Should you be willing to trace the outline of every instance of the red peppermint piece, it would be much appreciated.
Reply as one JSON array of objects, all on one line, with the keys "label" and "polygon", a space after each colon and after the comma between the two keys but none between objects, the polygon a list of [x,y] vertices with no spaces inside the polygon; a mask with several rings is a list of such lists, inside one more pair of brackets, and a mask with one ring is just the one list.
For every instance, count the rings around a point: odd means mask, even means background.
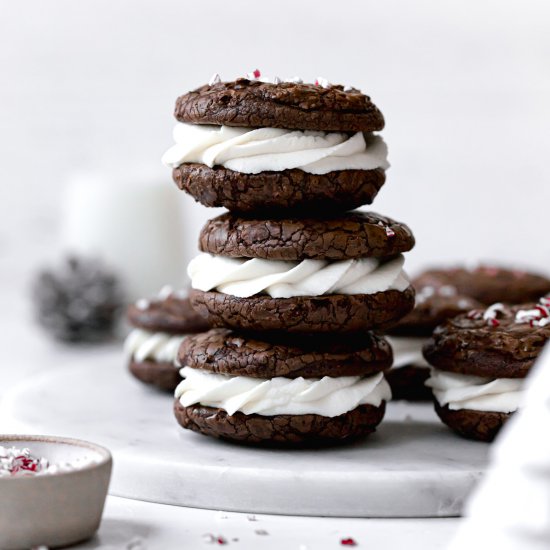
[{"label": "red peppermint piece", "polygon": [[488,319],[488,322],[489,326],[497,327],[500,325],[500,321],[495,318],[490,318],[492,319]]},{"label": "red peppermint piece", "polygon": [[227,544],[227,542],[222,536],[218,536],[217,541],[218,545],[223,545]]},{"label": "red peppermint piece", "polygon": [[548,309],[546,307],[537,305],[535,308],[536,309],[540,312],[540,316],[544,317],[548,317],[549,315]]},{"label": "red peppermint piece", "polygon": [[261,73],[259,69],[255,69],[253,72],[253,74],[254,78],[258,79],[259,77],[260,79]]},{"label": "red peppermint piece", "polygon": [[347,538],[345,538],[341,539],[340,544],[343,546],[357,546],[357,544],[356,542],[353,538],[349,537]]}]

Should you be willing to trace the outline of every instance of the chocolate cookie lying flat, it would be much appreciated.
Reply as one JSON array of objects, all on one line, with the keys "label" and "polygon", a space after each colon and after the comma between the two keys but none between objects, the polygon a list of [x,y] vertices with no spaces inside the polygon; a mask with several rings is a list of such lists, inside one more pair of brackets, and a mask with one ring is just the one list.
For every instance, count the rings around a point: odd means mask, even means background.
[{"label": "chocolate cookie lying flat", "polygon": [[191,291],[190,298],[194,308],[213,326],[256,331],[279,331],[293,333],[347,333],[386,328],[393,325],[414,307],[414,290],[410,287],[403,291],[391,290],[369,294],[345,295],[341,294],[314,297],[302,296],[287,298],[272,298],[266,295],[259,295],[243,298],[217,292]]},{"label": "chocolate cookie lying flat", "polygon": [[326,417],[312,414],[263,416],[256,414],[248,415],[238,412],[230,415],[222,409],[195,405],[184,407],[176,400],[174,404],[175,417],[182,427],[213,437],[246,443],[270,446],[290,445],[294,446],[301,445],[311,446],[333,444],[368,435],[374,431],[383,418],[385,410],[385,403],[378,407],[363,405],[337,417]]},{"label": "chocolate cookie lying flat", "polygon": [[174,116],[181,122],[258,128],[263,127],[308,130],[354,132],[370,132],[382,130],[384,126],[384,119],[381,113],[368,97],[357,90],[344,91],[343,86],[335,85],[324,87],[312,84],[284,82],[274,84],[241,78],[232,82],[219,82],[212,85],[205,85],[178,98],[176,104]]},{"label": "chocolate cookie lying flat", "polygon": [[125,342],[125,349],[128,360],[128,369],[135,378],[146,384],[162,390],[172,392],[181,380],[178,369],[175,363],[177,350],[181,341],[186,335],[200,332],[208,329],[209,325],[200,315],[193,310],[188,299],[177,293],[171,293],[165,297],[156,298],[149,300],[140,300],[135,304],[129,306],[127,312],[128,320],[133,327]]},{"label": "chocolate cookie lying flat", "polygon": [[517,312],[532,310],[537,306],[533,303],[520,306],[498,308],[493,316],[484,318],[484,312],[479,310],[450,319],[438,327],[424,347],[424,356],[430,364],[440,370],[463,374],[494,378],[525,378],[550,336],[550,324],[539,326],[533,326],[528,322],[517,322],[516,318]]},{"label": "chocolate cookie lying flat", "polygon": [[293,335],[289,334],[256,336],[252,334],[234,332],[228,329],[218,328],[186,338],[179,349],[178,358],[180,364],[216,373],[263,378],[272,378],[278,376],[294,378],[300,376],[306,378],[328,376],[368,376],[389,368],[392,361],[391,348],[385,339],[368,332],[347,337],[327,335]]},{"label": "chocolate cookie lying flat", "polygon": [[488,305],[498,302],[502,302],[510,304],[518,304],[531,301],[535,301],[550,291],[550,279],[541,275],[520,270],[506,269],[500,267],[483,265],[473,269],[461,268],[433,269],[425,272],[416,279],[415,283],[421,286],[439,287],[444,286],[455,288],[458,293],[472,298],[483,304]]},{"label": "chocolate cookie lying flat", "polygon": [[385,171],[381,168],[370,170],[340,170],[322,174],[312,174],[299,169],[289,169],[278,172],[272,171],[253,174],[241,173],[219,166],[211,168],[203,164],[187,163],[173,169],[173,178],[178,187],[191,195],[195,200],[208,207],[224,207],[232,211],[241,212],[306,211],[310,213],[314,212],[351,210],[366,204],[371,204],[385,181]]},{"label": "chocolate cookie lying flat", "polygon": [[208,221],[200,232],[199,243],[200,250],[216,255],[293,261],[307,259],[340,260],[374,257],[381,258],[389,257],[411,250],[415,243],[414,236],[407,225],[372,212],[351,212],[344,214],[318,217],[314,219],[284,218],[267,220],[250,216],[243,217],[228,213],[222,215]]}]

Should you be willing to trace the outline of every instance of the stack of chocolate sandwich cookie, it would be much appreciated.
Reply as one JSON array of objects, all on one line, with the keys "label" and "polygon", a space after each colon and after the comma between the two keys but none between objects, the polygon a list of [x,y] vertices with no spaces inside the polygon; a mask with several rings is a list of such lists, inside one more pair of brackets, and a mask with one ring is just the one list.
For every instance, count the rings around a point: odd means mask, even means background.
[{"label": "stack of chocolate sandwich cookie", "polygon": [[413,279],[412,284],[416,291],[416,308],[387,333],[394,352],[394,367],[386,374],[394,399],[423,400],[432,399],[432,390],[424,385],[429,375],[429,365],[423,357],[422,349],[435,328],[446,320],[463,313],[499,302],[511,304],[519,304],[534,300],[550,291],[550,280],[541,275],[517,269],[509,269],[492,265],[481,265],[470,268],[464,267],[440,268],[426,270]]},{"label": "stack of chocolate sandwich cookie", "polygon": [[186,291],[174,291],[169,287],[164,287],[156,297],[151,299],[141,299],[128,307],[127,318],[133,328],[127,337],[124,346],[129,370],[134,377],[144,383],[166,391],[174,391],[181,379],[176,361],[178,348],[187,335],[202,332],[209,329],[208,323],[195,312],[191,306]]},{"label": "stack of chocolate sandwich cookie", "polygon": [[496,303],[484,310],[473,310],[449,320],[438,327],[424,348],[424,355],[433,368],[426,384],[433,389],[436,412],[444,423],[464,437],[484,441],[492,441],[505,422],[522,404],[523,384],[525,378],[550,337],[550,296],[542,298],[536,303],[513,306]]},{"label": "stack of chocolate sandwich cookie", "polygon": [[320,78],[315,84],[262,78],[256,73],[249,78],[223,83],[216,74],[210,83],[177,99],[175,145],[162,158],[172,169],[176,184],[207,206],[224,206],[231,211],[207,222],[199,237],[200,254],[189,263],[191,305],[216,329],[185,339],[178,353],[184,379],[176,389],[175,414],[181,426],[207,435],[258,444],[313,444],[335,442],[371,433],[382,419],[390,391],[383,372],[391,365],[392,351],[385,340],[371,331],[389,328],[414,307],[414,291],[403,269],[403,254],[414,246],[414,237],[406,225],[374,213],[347,210],[372,201],[385,180],[386,146],[375,132],[384,128],[383,116],[369,98],[356,90],[332,85]]}]

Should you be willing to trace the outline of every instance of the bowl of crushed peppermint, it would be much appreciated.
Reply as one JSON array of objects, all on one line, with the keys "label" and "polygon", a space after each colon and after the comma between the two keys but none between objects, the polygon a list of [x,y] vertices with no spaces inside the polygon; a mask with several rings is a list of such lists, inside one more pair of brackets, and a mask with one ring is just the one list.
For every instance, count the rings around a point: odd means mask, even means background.
[{"label": "bowl of crushed peppermint", "polygon": [[91,538],[99,527],[112,471],[112,457],[107,449],[89,442],[69,438],[29,435],[0,435],[0,548],[12,550],[44,546],[50,548],[70,545]]}]

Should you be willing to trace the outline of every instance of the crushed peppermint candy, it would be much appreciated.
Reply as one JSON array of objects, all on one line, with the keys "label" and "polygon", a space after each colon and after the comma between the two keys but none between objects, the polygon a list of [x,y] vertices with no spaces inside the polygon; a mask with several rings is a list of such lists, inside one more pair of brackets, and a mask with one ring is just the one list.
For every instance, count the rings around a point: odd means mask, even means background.
[{"label": "crushed peppermint candy", "polygon": [[352,538],[351,537],[347,537],[340,540],[340,544],[343,546],[357,546],[357,542]]},{"label": "crushed peppermint candy", "polygon": [[543,327],[550,324],[550,294],[541,298],[535,307],[531,309],[521,310],[517,311],[515,318],[515,322],[519,324],[526,323],[530,324],[531,327]]},{"label": "crushed peppermint candy", "polygon": [[328,79],[321,77],[317,77],[314,84],[323,88],[328,88],[330,85]]},{"label": "crushed peppermint candy", "polygon": [[497,319],[498,313],[506,313],[506,308],[502,303],[498,302],[488,307],[483,314],[482,317],[487,323],[490,326],[496,327],[500,325],[500,321]]},{"label": "crushed peppermint candy", "polygon": [[395,236],[395,232],[388,226],[382,223],[384,222],[380,221],[379,221],[377,225],[378,225],[384,229],[388,237],[392,237]]},{"label": "crushed peppermint candy", "polygon": [[51,464],[46,458],[42,457],[33,456],[28,448],[19,449],[14,447],[8,447],[0,446],[0,478],[5,477],[20,477],[44,475],[49,475],[61,473],[66,473],[86,467],[97,462],[97,460],[88,458],[81,458],[71,462]]},{"label": "crushed peppermint candy", "polygon": [[221,82],[221,78],[219,74],[218,73],[214,73],[208,82],[209,86],[212,86]]}]

